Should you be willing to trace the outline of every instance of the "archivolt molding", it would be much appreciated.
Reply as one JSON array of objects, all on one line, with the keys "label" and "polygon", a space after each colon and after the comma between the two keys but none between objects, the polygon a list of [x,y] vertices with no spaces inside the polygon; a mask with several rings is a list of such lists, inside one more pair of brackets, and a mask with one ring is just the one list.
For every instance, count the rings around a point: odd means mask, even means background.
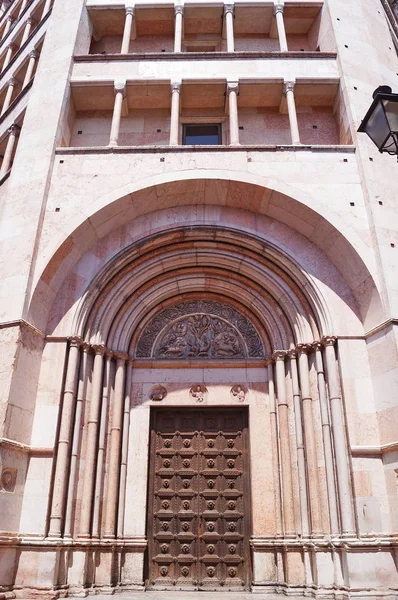
[{"label": "archivolt molding", "polygon": [[170,304],[189,298],[204,299],[214,295],[214,300],[221,300],[231,306],[242,307],[250,321],[260,323],[263,329],[262,340],[266,354],[276,347],[288,348],[294,343],[316,339],[323,332],[328,331],[327,310],[309,278],[281,252],[252,235],[233,230],[202,226],[195,228],[183,228],[152,236],[120,253],[97,277],[81,302],[74,329],[92,343],[104,343],[113,348],[131,352],[148,321]]}]

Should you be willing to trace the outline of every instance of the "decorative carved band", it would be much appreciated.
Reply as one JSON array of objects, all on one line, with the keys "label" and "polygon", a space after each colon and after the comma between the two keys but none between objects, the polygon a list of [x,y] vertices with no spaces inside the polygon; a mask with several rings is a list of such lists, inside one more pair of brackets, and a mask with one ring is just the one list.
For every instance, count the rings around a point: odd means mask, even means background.
[{"label": "decorative carved band", "polygon": [[147,358],[151,357],[172,359],[193,358],[229,358],[264,357],[264,349],[259,335],[253,325],[246,317],[230,306],[216,301],[193,300],[180,303],[164,310],[154,317],[144,330],[138,342],[136,356],[140,358]]}]

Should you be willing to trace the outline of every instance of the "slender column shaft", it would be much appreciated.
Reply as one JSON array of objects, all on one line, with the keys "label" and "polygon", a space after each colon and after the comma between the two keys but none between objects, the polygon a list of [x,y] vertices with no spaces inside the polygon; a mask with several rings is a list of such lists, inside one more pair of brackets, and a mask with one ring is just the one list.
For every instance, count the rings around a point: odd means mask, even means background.
[{"label": "slender column shaft", "polygon": [[41,20],[42,19],[46,16],[49,11],[51,7],[52,0],[46,0],[44,5],[43,12],[41,16]]},{"label": "slender column shaft", "polygon": [[317,453],[314,427],[312,398],[310,389],[308,357],[307,352],[311,347],[301,343],[298,347],[298,361],[301,391],[305,443],[307,463],[308,483],[311,518],[311,530],[313,534],[318,534],[322,533],[322,523],[320,501]]},{"label": "slender column shaft", "polygon": [[3,63],[2,70],[3,71],[7,68],[11,60],[15,46],[12,44],[10,44],[7,49],[4,61]]},{"label": "slender column shaft", "polygon": [[279,44],[281,52],[287,52],[288,48],[283,14],[284,10],[284,4],[277,4],[274,8],[274,14],[275,14],[278,33]]},{"label": "slender column shaft", "polygon": [[281,536],[282,530],[281,496],[280,485],[281,485],[279,473],[279,456],[278,433],[277,414],[276,407],[275,390],[273,368],[273,364],[268,364],[268,382],[270,411],[271,435],[271,441],[273,464],[273,472],[274,486],[275,502],[276,524],[276,534]]},{"label": "slender column shaft", "polygon": [[33,19],[29,18],[26,22],[26,24],[22,38],[21,43],[21,47],[25,44],[29,37],[34,23]]},{"label": "slender column shaft", "polygon": [[29,55],[29,60],[27,70],[24,79],[22,87],[23,90],[28,84],[32,78],[38,54],[36,51],[32,51]]},{"label": "slender column shaft", "polygon": [[289,354],[290,369],[292,381],[296,436],[298,468],[299,490],[300,496],[301,512],[302,534],[305,536],[309,535],[309,518],[308,509],[307,486],[306,475],[305,452],[303,436],[302,420],[300,396],[297,367],[296,351],[289,351],[288,356]]},{"label": "slender column shaft", "polygon": [[128,457],[129,435],[130,425],[130,410],[132,387],[132,379],[133,371],[131,362],[128,362],[126,368],[126,388],[123,413],[123,422],[122,445],[121,452],[120,475],[119,498],[119,505],[117,529],[117,537],[123,537],[124,533],[125,498],[126,496],[127,469]]},{"label": "slender column shaft", "polygon": [[175,24],[174,47],[174,52],[178,53],[182,51],[183,27],[183,14],[184,6],[175,6]]},{"label": "slender column shaft", "polygon": [[71,537],[72,533],[72,520],[73,504],[75,492],[75,486],[81,434],[83,406],[86,400],[86,396],[88,375],[87,370],[89,355],[89,344],[82,344],[82,353],[80,373],[76,403],[75,415],[73,433],[68,490],[64,533],[64,537]]},{"label": "slender column shaft", "polygon": [[326,394],[324,369],[320,342],[315,345],[315,352],[317,375],[322,428],[322,434],[325,457],[326,480],[327,484],[331,533],[336,535],[339,531],[339,527],[338,512],[333,462],[333,453],[332,449],[330,425]]},{"label": "slender column shaft", "polygon": [[178,145],[179,141],[179,121],[180,103],[181,83],[176,82],[172,84],[171,89],[171,112],[170,135],[170,146]]},{"label": "slender column shaft", "polygon": [[104,537],[113,538],[116,532],[116,523],[117,505],[119,488],[120,458],[121,444],[125,394],[125,380],[127,355],[121,354],[117,354],[116,372],[115,379],[115,394],[113,406],[110,436],[110,448],[108,470],[108,483],[105,512]]},{"label": "slender column shaft", "polygon": [[133,25],[133,23],[135,16],[135,11],[134,7],[127,7],[126,10],[125,19],[124,30],[121,48],[121,54],[127,54],[129,51],[131,37]]},{"label": "slender column shaft", "polygon": [[284,86],[284,92],[286,96],[291,134],[292,145],[296,145],[300,144],[300,138],[297,117],[294,95],[294,82],[286,82]]},{"label": "slender column shaft", "polygon": [[225,27],[226,31],[227,45],[227,52],[234,52],[235,48],[234,47],[234,27],[233,23],[234,15],[233,16],[234,10],[234,5],[225,5],[224,8]]},{"label": "slender column shaft", "polygon": [[0,180],[4,177],[10,168],[14,149],[15,143],[20,131],[20,127],[14,123],[8,130],[9,136],[7,142],[6,148],[0,170]]},{"label": "slender column shaft", "polygon": [[90,537],[94,487],[95,480],[97,453],[97,444],[99,420],[101,407],[103,370],[105,347],[101,345],[93,348],[95,352],[90,410],[87,428],[86,453],[83,477],[83,488],[81,512],[80,527],[80,537]]},{"label": "slender column shaft", "polygon": [[288,416],[288,406],[286,397],[285,380],[285,367],[284,360],[287,352],[282,351],[278,351],[273,354],[275,362],[277,389],[279,424],[279,436],[281,456],[282,478],[283,519],[284,523],[284,531],[285,535],[294,535],[294,518],[292,478],[290,452]]},{"label": "slender column shaft", "polygon": [[23,0],[21,4],[20,10],[18,15],[18,19],[21,16],[25,9],[28,3],[28,0]]},{"label": "slender column shaft", "polygon": [[115,83],[115,97],[113,114],[111,127],[110,138],[109,146],[117,146],[118,144],[119,135],[121,119],[123,102],[124,98],[126,94],[126,88],[125,83]]},{"label": "slender column shaft", "polygon": [[3,40],[7,35],[10,30],[14,20],[12,17],[8,17],[6,21],[6,24],[4,29],[3,34],[1,39]]},{"label": "slender column shaft", "polygon": [[336,466],[337,482],[339,495],[340,513],[342,529],[343,534],[352,536],[355,532],[355,528],[351,494],[350,476],[347,457],[347,446],[345,436],[345,430],[344,417],[340,390],[338,369],[337,369],[335,349],[334,346],[336,339],[332,337],[326,337],[321,340],[325,346],[325,354],[328,379],[329,397]]},{"label": "slender column shaft", "polygon": [[6,95],[1,111],[0,116],[2,116],[8,109],[11,103],[13,94],[15,88],[18,83],[16,79],[12,78],[8,81],[8,85]]},{"label": "slender column shaft", "polygon": [[239,139],[239,129],[238,110],[237,97],[239,88],[238,83],[231,83],[227,82],[227,90],[229,105],[229,117],[230,139],[230,146],[237,146],[240,144]]},{"label": "slender column shaft", "polygon": [[111,401],[112,373],[112,365],[113,353],[109,352],[106,357],[105,362],[106,362],[104,370],[103,387],[98,443],[94,498],[92,527],[92,537],[100,538],[100,507],[103,495],[104,461],[105,463],[105,449],[107,433],[107,429],[108,407]]},{"label": "slender column shaft", "polygon": [[60,537],[62,532],[64,510],[68,479],[69,456],[71,448],[72,436],[72,426],[74,414],[78,379],[80,355],[80,349],[81,339],[77,337],[70,340],[70,345],[66,377],[64,391],[59,435],[57,445],[57,452],[53,492],[49,532],[49,537]]}]

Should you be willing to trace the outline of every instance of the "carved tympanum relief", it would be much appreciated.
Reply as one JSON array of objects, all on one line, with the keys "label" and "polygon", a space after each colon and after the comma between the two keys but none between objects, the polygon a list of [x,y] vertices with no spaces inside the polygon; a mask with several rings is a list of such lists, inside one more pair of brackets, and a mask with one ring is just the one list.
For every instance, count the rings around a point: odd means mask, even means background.
[{"label": "carved tympanum relief", "polygon": [[232,398],[233,398],[239,402],[244,402],[246,397],[247,391],[248,391],[246,387],[240,384],[235,384],[231,389],[231,394]]},{"label": "carved tympanum relief", "polygon": [[146,326],[138,342],[136,356],[142,358],[153,357],[162,359],[209,358],[236,358],[259,357],[264,356],[264,349],[260,337],[251,322],[243,315],[230,306],[216,301],[193,300],[180,303],[162,311]]}]

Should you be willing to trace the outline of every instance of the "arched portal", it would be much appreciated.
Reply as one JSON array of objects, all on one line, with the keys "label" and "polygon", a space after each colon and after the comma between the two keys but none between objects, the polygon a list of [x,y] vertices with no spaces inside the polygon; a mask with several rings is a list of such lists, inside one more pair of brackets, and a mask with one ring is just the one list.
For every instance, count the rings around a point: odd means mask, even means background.
[{"label": "arched portal", "polygon": [[[152,228],[106,260],[81,294],[76,281],[70,298],[71,278],[60,287],[49,322],[55,335],[70,328],[48,530],[49,538],[79,541],[87,558],[92,556],[92,540],[99,540],[96,568],[82,567],[86,585],[112,588],[116,585],[142,585],[159,589],[234,589],[251,585],[307,585],[308,566],[314,559],[303,540],[318,539],[322,548],[328,536],[352,535],[355,528],[334,331],[347,318],[358,324],[355,302],[336,270],[322,275],[322,256],[315,260],[312,274],[282,248],[259,231],[238,226],[246,211],[236,211],[221,223],[185,224],[182,206],[180,222],[171,227]],[[339,316],[327,300],[345,289]],[[145,219],[155,222],[164,218],[155,212]],[[121,562],[115,571],[110,559]],[[284,573],[277,571],[283,556]]]}]

